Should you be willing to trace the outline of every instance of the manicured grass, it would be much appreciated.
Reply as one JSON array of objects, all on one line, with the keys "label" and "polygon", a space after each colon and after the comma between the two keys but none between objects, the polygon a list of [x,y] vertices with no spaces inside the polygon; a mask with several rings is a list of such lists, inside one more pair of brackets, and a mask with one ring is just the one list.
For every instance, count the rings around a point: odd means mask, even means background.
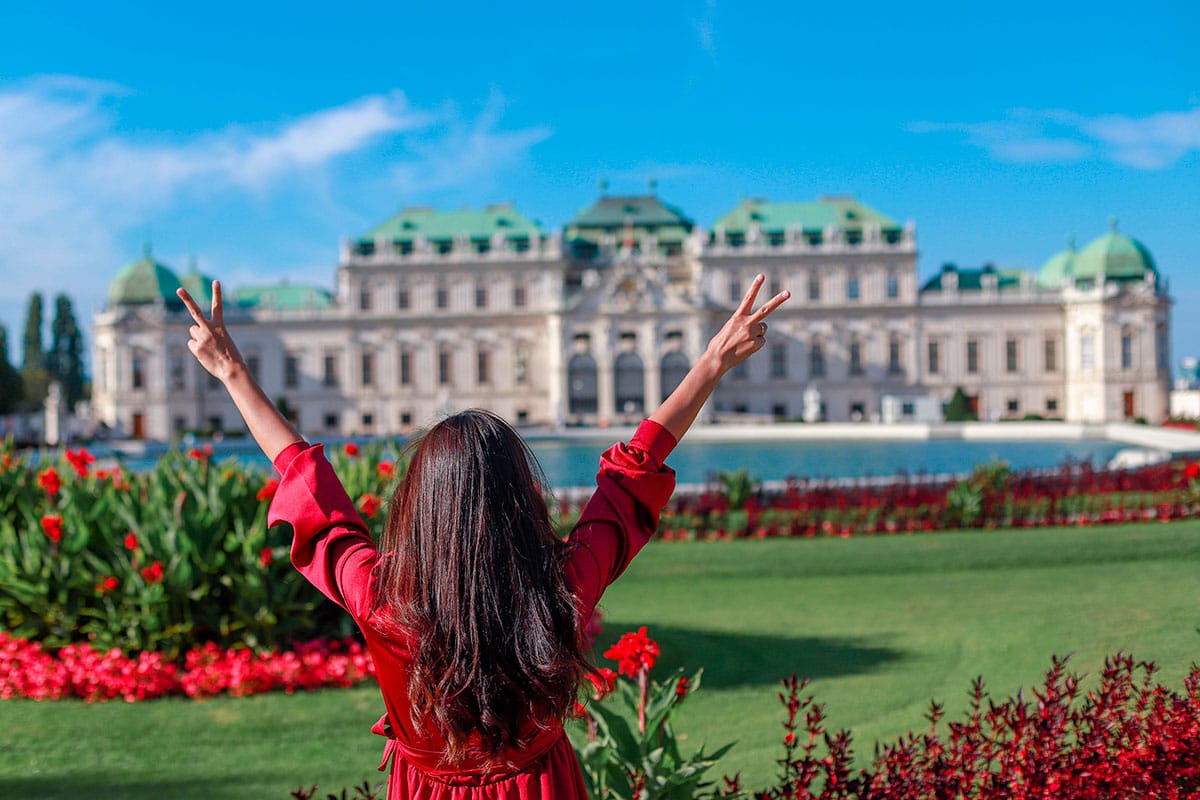
[{"label": "manicured grass", "polygon": [[[1053,654],[1073,653],[1074,669],[1094,674],[1106,655],[1122,649],[1162,665],[1161,680],[1174,688],[1200,651],[1200,524],[1186,522],[1094,528],[946,533],[872,538],[653,544],[606,595],[606,642],[644,623],[663,648],[659,675],[676,666],[705,667],[704,686],[682,711],[678,728],[692,743],[739,741],[721,771],[744,771],[748,787],[768,782],[781,752],[776,682],[793,671],[813,678],[811,689],[827,707],[830,728],[852,728],[860,756],[869,757],[875,744],[921,726],[930,698],[945,702],[952,713],[964,705],[971,678],[982,673],[998,697],[1038,682]],[[292,788],[317,782],[327,791],[383,777],[374,771],[383,741],[367,732],[382,708],[374,687],[354,690],[194,702],[176,699],[136,705],[0,702],[0,797],[286,798]]]}]

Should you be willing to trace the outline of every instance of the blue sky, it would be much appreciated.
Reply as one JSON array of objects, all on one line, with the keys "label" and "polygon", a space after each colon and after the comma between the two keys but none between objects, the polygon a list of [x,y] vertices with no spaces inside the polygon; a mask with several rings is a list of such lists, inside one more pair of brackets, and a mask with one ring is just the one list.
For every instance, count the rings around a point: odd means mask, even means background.
[{"label": "blue sky", "polygon": [[408,204],[456,208],[509,200],[548,227],[557,227],[594,200],[600,178],[615,192],[640,192],[655,177],[659,194],[705,226],[748,195],[795,201],[848,192],[892,217],[917,222],[922,278],[946,262],[1037,268],[1074,234],[1081,246],[1107,230],[1109,216],[1151,249],[1176,298],[1173,362],[1200,349],[1200,186],[1200,10],[1186,2],[1112,3],[739,3],[700,0],[693,2],[579,4],[209,3],[182,7],[166,3],[5,3],[0,9],[0,321],[8,327],[14,358],[30,291],[69,292],[86,323],[116,272],[151,243],[156,257],[183,272],[190,262],[233,285],[285,277],[332,286],[339,239],[362,233]]}]

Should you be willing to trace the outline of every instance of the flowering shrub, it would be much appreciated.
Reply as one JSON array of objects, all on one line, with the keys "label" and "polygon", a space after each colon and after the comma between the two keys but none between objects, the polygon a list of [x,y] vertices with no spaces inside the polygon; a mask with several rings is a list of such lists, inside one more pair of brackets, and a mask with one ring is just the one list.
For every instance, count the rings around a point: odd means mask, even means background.
[{"label": "flowering shrub", "polygon": [[[121,467],[96,470],[94,456],[85,449],[68,450],[56,460],[33,466],[7,444],[0,446],[0,628],[53,649],[80,642],[131,652],[157,652],[176,662],[196,643],[214,642],[224,647],[279,648],[294,640],[348,635],[353,625],[340,609],[320,596],[290,566],[288,556],[289,530],[266,528],[267,509],[279,481],[234,462],[215,462],[211,447],[169,453],[148,473],[131,473]],[[330,448],[329,456],[352,497],[358,497],[369,526],[382,525],[384,500],[403,467],[382,443],[357,448]],[[385,455],[390,468],[379,471]]]},{"label": "flowering shrub", "polygon": [[38,644],[0,633],[0,699],[20,697],[38,700],[78,697],[90,702],[117,699],[132,702],[170,695],[183,695],[200,698],[225,693],[238,697],[281,689],[287,692],[354,685],[375,677],[374,664],[364,647],[352,639],[301,643],[293,651],[257,653],[247,648],[222,649],[211,642],[188,651],[182,669],[159,653],[143,652],[132,658],[115,648],[103,651],[84,644],[66,645],[53,655]]},{"label": "flowering shrub", "polygon": [[838,799],[919,800],[936,797],[967,797],[985,800],[1052,798],[1059,800],[1096,800],[1100,798],[1187,798],[1200,796],[1200,668],[1193,667],[1181,695],[1153,682],[1156,666],[1120,653],[1107,660],[1097,687],[1085,693],[1079,677],[1066,671],[1066,659],[1054,659],[1043,683],[1027,701],[1022,694],[998,702],[988,697],[981,677],[973,684],[971,706],[962,719],[938,730],[944,713],[940,704],[931,704],[928,732],[908,734],[896,743],[881,749],[867,767],[855,770],[851,765],[851,734],[826,732],[823,707],[801,694],[807,683],[787,679],[779,698],[785,708],[782,769],[776,786],[752,792],[743,791],[738,778],[726,778],[720,797],[752,797],[756,800],[826,800]]}]

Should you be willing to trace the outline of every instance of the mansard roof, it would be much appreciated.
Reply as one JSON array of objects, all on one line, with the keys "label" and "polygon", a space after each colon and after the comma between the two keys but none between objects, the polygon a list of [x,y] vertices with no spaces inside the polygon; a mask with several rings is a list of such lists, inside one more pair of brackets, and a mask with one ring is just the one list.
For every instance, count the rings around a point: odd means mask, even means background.
[{"label": "mansard roof", "polygon": [[744,233],[754,226],[765,232],[782,232],[797,228],[810,231],[821,231],[830,226],[836,226],[846,230],[860,230],[865,223],[877,223],[882,230],[901,230],[902,226],[894,220],[849,196],[825,196],[814,202],[773,202],[763,199],[748,199],[716,221],[715,227],[722,228],[728,233]]},{"label": "mansard roof", "polygon": [[333,303],[331,294],[326,290],[314,285],[306,284],[296,284],[287,281],[275,284],[264,284],[244,286],[239,287],[234,294],[234,302],[239,308],[254,309],[265,309],[283,311],[321,309],[332,307]]},{"label": "mansard roof", "polygon": [[620,229],[628,224],[640,229],[651,225],[657,228],[681,227],[684,232],[690,232],[695,224],[680,209],[662,202],[657,195],[614,196],[602,195],[593,205],[578,214],[567,223],[568,229]]},{"label": "mansard roof", "polygon": [[411,242],[419,236],[431,241],[451,241],[460,237],[479,240],[490,239],[498,233],[509,239],[536,239],[542,236],[541,225],[525,216],[510,204],[489,205],[482,210],[440,211],[430,207],[410,207],[362,236],[359,241],[369,242],[381,238],[399,242]]},{"label": "mansard roof", "polygon": [[944,277],[951,273],[955,274],[957,279],[957,287],[959,291],[978,291],[982,289],[985,276],[995,276],[997,289],[1002,290],[1020,287],[1025,271],[1020,269],[1000,269],[989,263],[978,269],[963,269],[952,263],[943,264],[941,272],[930,280],[921,288],[920,292],[942,292],[945,284]]}]

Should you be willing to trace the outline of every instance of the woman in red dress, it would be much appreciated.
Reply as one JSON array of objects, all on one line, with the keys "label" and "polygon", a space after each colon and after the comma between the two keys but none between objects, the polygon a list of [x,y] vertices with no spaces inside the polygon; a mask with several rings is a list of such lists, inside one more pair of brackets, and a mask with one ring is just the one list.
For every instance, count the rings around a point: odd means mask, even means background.
[{"label": "woman in red dress", "polygon": [[739,306],[677,388],[625,444],[615,444],[601,458],[596,491],[566,541],[553,535],[534,457],[510,425],[487,411],[463,411],[436,424],[423,436],[392,499],[385,532],[377,545],[326,459],[321,445],[309,445],[278,411],[255,382],[224,325],[220,283],[214,282],[210,318],[182,288],[178,292],[194,320],[188,345],[203,367],[224,383],[257,443],[278,469],[282,480],[270,507],[269,524],[288,522],[295,528],[291,560],[309,582],[353,616],[374,660],[386,711],[373,730],[388,737],[381,770],[390,762],[388,800],[561,799],[586,797],[581,771],[561,725],[588,667],[579,634],[605,590],[656,531],[659,513],[674,489],[674,472],[663,463],[725,373],[764,346],[768,315],[790,296],[785,290],[753,310],[764,276],[758,275]]}]

